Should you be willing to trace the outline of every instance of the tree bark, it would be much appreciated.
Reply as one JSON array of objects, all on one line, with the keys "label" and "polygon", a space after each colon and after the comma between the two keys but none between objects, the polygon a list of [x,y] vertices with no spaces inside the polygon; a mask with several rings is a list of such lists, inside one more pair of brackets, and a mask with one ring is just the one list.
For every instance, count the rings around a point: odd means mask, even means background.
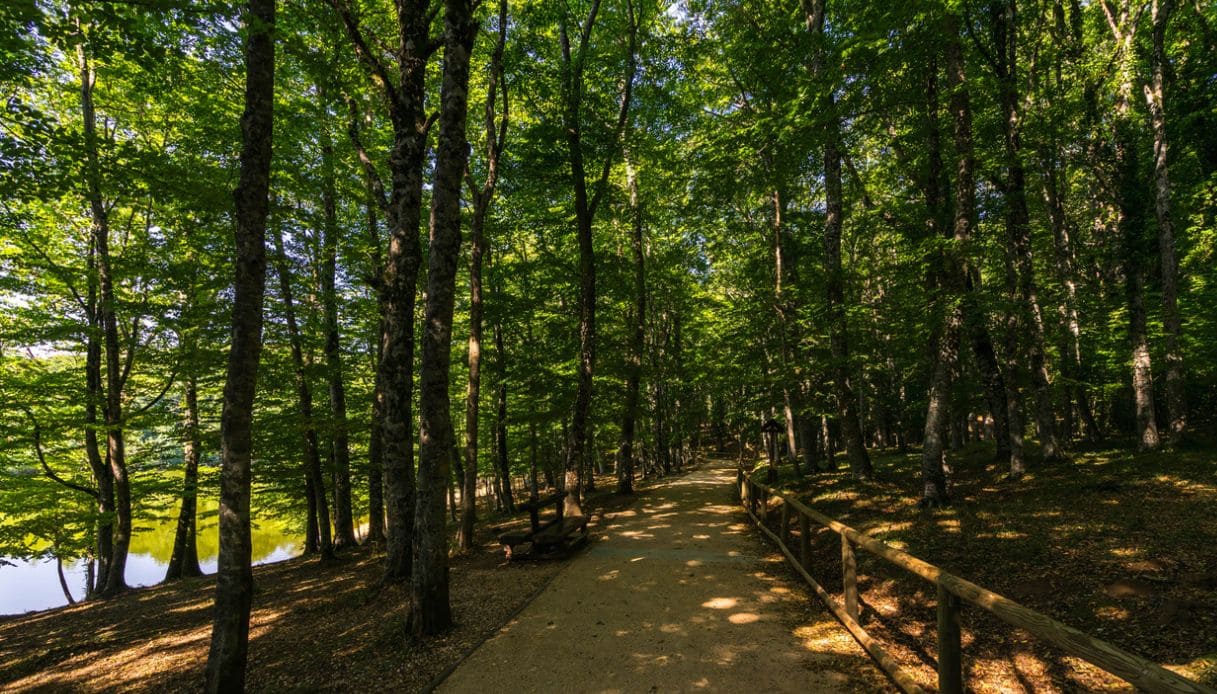
[{"label": "tree bark", "polygon": [[644,210],[639,196],[638,173],[627,151],[625,155],[631,224],[631,248],[633,264],[634,300],[631,314],[629,350],[627,354],[626,373],[626,395],[621,430],[621,442],[617,464],[617,493],[622,494],[632,494],[634,490],[635,435],[639,408],[646,313],[646,285],[644,239]]},{"label": "tree bark", "polygon": [[[384,389],[383,427],[384,461],[383,466],[387,529],[385,582],[398,582],[410,579],[416,502],[412,428],[413,376],[415,344],[414,323],[416,288],[422,257],[418,234],[421,221],[423,174],[429,125],[425,109],[427,63],[436,48],[429,35],[430,0],[400,0],[396,3],[398,40],[395,50],[398,78],[395,82],[366,40],[347,0],[328,0],[337,11],[357,55],[385,97],[393,130],[393,146],[390,156],[391,182],[388,200],[383,201],[391,231],[384,277],[381,281],[385,304],[385,330],[377,376]],[[370,161],[363,157],[365,172],[374,172]]]},{"label": "tree bark", "polygon": [[198,470],[202,444],[200,435],[196,380],[192,374],[185,378],[184,399],[185,403],[184,422],[184,464],[185,470],[182,495],[173,548],[165,577],[165,581],[202,575],[197,549],[197,504]]},{"label": "tree bark", "polygon": [[122,426],[122,374],[115,306],[114,280],[109,251],[109,216],[103,198],[93,93],[96,77],[87,54],[86,41],[83,37],[76,49],[81,82],[80,93],[84,133],[86,194],[90,209],[91,235],[98,289],[97,324],[101,327],[106,379],[104,417],[107,441],[106,460],[113,484],[114,502],[114,519],[110,557],[105,571],[106,581],[101,593],[110,597],[126,590],[125,568],[131,537],[131,503]]},{"label": "tree bark", "polygon": [[102,357],[100,335],[100,313],[97,301],[96,262],[96,252],[91,238],[87,263],[89,274],[87,295],[88,317],[88,331],[86,341],[86,370],[85,441],[86,455],[98,490],[97,509],[100,517],[95,526],[96,538],[95,549],[97,561],[97,571],[88,586],[88,597],[94,597],[105,589],[113,546],[113,518],[115,502],[113,478],[102,454],[97,434],[99,428],[98,403],[104,408],[104,395],[102,381]]},{"label": "tree bark", "polygon": [[468,344],[468,377],[466,393],[466,434],[464,476],[462,482],[461,521],[457,544],[464,550],[472,549],[476,509],[478,442],[478,420],[480,396],[482,325],[483,307],[482,266],[485,249],[484,229],[486,217],[497,183],[499,157],[505,139],[507,120],[505,80],[503,86],[504,112],[500,123],[497,119],[497,96],[503,73],[503,55],[505,47],[507,26],[507,0],[500,0],[498,19],[498,41],[492,54],[488,77],[487,98],[484,114],[484,135],[486,142],[486,178],[480,187],[475,186],[471,173],[469,179],[474,208],[470,226],[471,249],[470,256],[470,332]]},{"label": "tree bark", "polygon": [[507,428],[508,413],[507,406],[508,385],[507,378],[507,353],[503,337],[502,319],[496,319],[493,330],[494,334],[498,384],[496,400],[496,425],[495,429],[496,457],[499,473],[505,481],[503,488],[503,501],[508,512],[515,513],[514,493],[510,481],[510,466],[508,453]]},{"label": "tree bark", "polygon": [[287,258],[280,233],[276,230],[273,235],[276,253],[276,266],[287,324],[292,358],[294,366],[302,434],[304,466],[315,504],[320,555],[324,561],[334,558],[327,495],[313,410],[312,391],[307,375],[302,341],[295,313],[290,273]]},{"label": "tree bark", "polygon": [[[572,51],[565,13],[560,28],[560,41],[566,78],[563,85],[563,123],[566,133],[568,159],[573,187],[577,237],[579,245],[580,298],[579,303],[579,356],[577,389],[571,429],[571,441],[565,463],[565,515],[581,515],[581,470],[588,456],[590,419],[596,342],[596,273],[593,237],[593,221],[604,192],[614,155],[606,154],[599,177],[589,187],[586,172],[582,136],[583,68],[587,55],[589,42],[600,7],[600,0],[593,0],[588,17],[580,26],[579,45]],[[637,24],[632,0],[626,0],[630,18],[627,65],[616,126],[616,136],[619,141],[627,120],[636,70]]]},{"label": "tree bark", "polygon": [[[869,478],[873,473],[870,459],[865,447],[856,396],[851,383],[850,353],[845,305],[844,278],[841,259],[841,238],[843,215],[841,124],[831,86],[824,87],[823,110],[827,116],[823,134],[824,142],[823,157],[826,213],[824,232],[824,244],[826,268],[826,289],[834,390],[848,459],[853,476],[860,479]],[[825,27],[825,0],[803,0],[806,25],[818,44],[814,50],[811,68],[812,78],[827,85],[834,82],[827,73],[828,54]]]},{"label": "tree bark", "polygon": [[[1021,124],[1022,116],[1019,107],[1017,49],[1017,0],[997,0],[990,4],[993,26],[993,40],[996,50],[995,67],[998,79],[1006,174],[1004,184],[1007,261],[1007,289],[1011,300],[1020,308],[1007,323],[1007,361],[1013,367],[1020,364],[1025,355],[1035,402],[1035,421],[1044,459],[1061,459],[1063,452],[1056,430],[1055,414],[1045,352],[1043,322],[1035,279],[1029,215],[1026,198],[1025,168],[1022,162]],[[1020,401],[1016,378],[1008,378],[1011,405]],[[1022,474],[1012,460],[1011,474]]]},{"label": "tree bark", "polygon": [[1117,224],[1120,234],[1122,260],[1129,317],[1129,332],[1138,450],[1154,450],[1161,445],[1157,426],[1144,294],[1144,258],[1148,253],[1145,242],[1145,202],[1140,196],[1142,185],[1135,145],[1136,141],[1131,102],[1135,64],[1134,43],[1136,24],[1133,10],[1126,4],[1121,7],[1118,19],[1111,24],[1117,44],[1119,78],[1114,123]]},{"label": "tree bark", "polygon": [[1177,300],[1178,267],[1175,246],[1171,187],[1168,164],[1168,145],[1164,94],[1167,59],[1165,44],[1166,29],[1175,6],[1174,0],[1153,0],[1151,6],[1152,28],[1151,79],[1144,89],[1153,129],[1153,145],[1155,208],[1158,230],[1158,243],[1161,267],[1163,300],[1163,324],[1165,336],[1167,435],[1169,443],[1177,443],[1187,428],[1187,410],[1183,358],[1181,345],[1182,329]]},{"label": "tree bark", "polygon": [[209,693],[244,691],[250,610],[253,588],[251,565],[250,506],[250,467],[252,440],[252,414],[262,335],[262,310],[266,266],[264,242],[269,202],[269,185],[273,137],[275,0],[249,0],[246,13],[247,37],[245,51],[246,74],[245,111],[241,119],[243,139],[238,187],[234,192],[237,226],[232,332],[221,422],[221,457],[220,542],[213,626],[204,689]]},{"label": "tree bark", "polygon": [[445,0],[443,72],[439,142],[432,201],[424,335],[420,379],[419,481],[416,508],[411,610],[409,620],[411,631],[420,636],[437,634],[452,625],[448,583],[448,546],[444,510],[444,488],[449,477],[454,438],[451,424],[448,385],[456,270],[461,238],[461,188],[468,155],[465,133],[467,115],[470,54],[477,28],[471,0]]},{"label": "tree bark", "polygon": [[[334,150],[327,123],[319,124],[322,159],[322,202],[324,222],[322,232],[322,266],[320,276],[324,315],[325,351],[332,433],[334,505],[334,543],[336,547],[353,546],[357,543],[355,538],[350,476],[350,450],[347,424],[345,391],[338,319],[336,283],[339,227],[337,216],[334,165]],[[327,107],[323,90],[319,85],[318,93],[322,100],[323,112]]]}]

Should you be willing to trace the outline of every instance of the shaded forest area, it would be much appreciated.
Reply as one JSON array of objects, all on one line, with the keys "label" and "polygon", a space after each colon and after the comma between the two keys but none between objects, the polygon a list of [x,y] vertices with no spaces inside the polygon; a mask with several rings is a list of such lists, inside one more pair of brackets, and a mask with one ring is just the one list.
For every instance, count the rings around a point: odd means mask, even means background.
[{"label": "shaded forest area", "polygon": [[[89,601],[125,594],[131,540],[143,513],[171,513],[178,525],[165,581],[198,576],[198,497],[218,498],[219,556],[206,682],[211,692],[244,687],[251,625],[251,506],[291,522],[318,572],[372,564],[401,607],[402,639],[430,639],[452,627],[451,557],[474,551],[490,517],[545,487],[566,490],[566,514],[583,515],[584,495],[606,485],[630,495],[637,480],[678,472],[703,449],[759,455],[762,423],[773,419],[782,470],[814,494],[847,489],[832,511],[901,519],[922,534],[928,561],[954,557],[932,528],[1024,502],[1046,514],[1089,503],[1114,489],[1089,487],[1096,450],[1133,458],[1096,484],[1139,490],[1163,477],[1212,498],[1217,375],[1217,5],[1196,0],[940,0],[899,4],[838,0],[570,0],[205,0],[12,1],[0,7],[0,402],[0,561],[86,562]],[[1171,579],[1214,571],[1213,550],[1173,560],[1174,538],[1139,534],[1133,517],[1104,516],[1100,537],[1126,536]],[[1046,570],[1034,546],[1005,555],[1002,565],[1023,576]],[[1179,494],[1163,496],[1163,516],[1186,526],[1192,503]],[[1064,533],[1040,522],[983,533]]]}]

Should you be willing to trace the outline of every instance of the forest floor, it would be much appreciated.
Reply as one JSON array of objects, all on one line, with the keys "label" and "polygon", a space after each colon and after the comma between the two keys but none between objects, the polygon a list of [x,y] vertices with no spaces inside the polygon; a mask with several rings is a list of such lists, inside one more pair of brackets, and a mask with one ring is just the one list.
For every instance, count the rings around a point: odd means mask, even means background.
[{"label": "forest floor", "polygon": [[[476,550],[452,557],[450,591],[456,627],[439,637],[422,642],[410,641],[403,627],[410,600],[408,584],[377,588],[382,572],[382,554],[363,547],[341,553],[338,560],[328,565],[307,557],[254,567],[256,592],[252,611],[247,686],[250,691],[419,691],[506,622],[566,565],[559,561],[506,563],[496,538],[503,528],[527,524],[527,517],[491,517],[480,524]],[[201,685],[209,643],[214,576],[129,591],[118,598],[0,619],[0,691],[26,692],[39,691],[197,691]],[[605,514],[625,509],[637,501],[600,490],[584,500],[595,533]],[[601,490],[611,489],[612,479],[600,480]]]},{"label": "forest floor", "polygon": [[[1117,443],[1074,452],[1069,460],[1055,463],[1031,462],[1030,471],[1019,481],[1003,481],[1004,470],[992,461],[992,448],[976,445],[952,455],[953,506],[928,512],[919,508],[919,453],[875,455],[876,482],[858,483],[844,471],[798,479],[783,465],[780,487],[799,490],[809,505],[879,539],[1049,616],[1211,686],[1217,686],[1217,445],[1196,445],[1174,452],[1135,454]],[[1130,686],[1015,629],[981,611],[966,608],[962,614],[965,675],[976,692],[1128,691]],[[858,554],[864,625],[929,689],[935,685],[935,587],[865,553]],[[840,591],[840,550],[837,535],[825,529],[814,537],[817,561],[811,574],[831,591]]]},{"label": "forest floor", "polygon": [[790,580],[781,558],[759,540],[731,495],[736,469],[733,461],[713,461],[701,469],[656,487],[631,508],[606,515],[587,553],[565,567],[540,596],[498,634],[480,647],[439,687],[444,692],[520,691],[525,692],[815,692],[888,691],[891,687],[844,628]]}]

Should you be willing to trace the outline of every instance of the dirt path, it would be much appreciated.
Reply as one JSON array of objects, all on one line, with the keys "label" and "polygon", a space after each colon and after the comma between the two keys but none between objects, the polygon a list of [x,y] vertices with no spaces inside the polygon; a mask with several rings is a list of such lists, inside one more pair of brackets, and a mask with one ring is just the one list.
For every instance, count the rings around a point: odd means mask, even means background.
[{"label": "dirt path", "polygon": [[774,559],[745,524],[740,510],[729,501],[735,469],[725,464],[712,464],[653,490],[627,510],[609,515],[594,532],[590,549],[571,560],[548,588],[512,622],[477,650],[439,687],[442,692],[518,691],[527,692],[667,692],[696,690],[738,692],[872,691],[885,686],[844,629],[813,607],[803,592],[785,580]]}]

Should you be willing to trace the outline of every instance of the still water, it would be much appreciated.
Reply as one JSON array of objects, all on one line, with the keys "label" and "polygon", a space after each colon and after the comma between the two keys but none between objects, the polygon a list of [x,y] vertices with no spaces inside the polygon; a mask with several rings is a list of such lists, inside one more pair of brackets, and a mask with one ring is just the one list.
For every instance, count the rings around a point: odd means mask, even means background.
[{"label": "still water", "polygon": [[[31,561],[7,559],[13,566],[0,563],[0,615],[16,614],[62,606],[68,604],[59,583],[54,559]],[[162,581],[171,555],[176,525],[176,515],[170,517],[135,519],[133,537],[125,575],[127,584],[134,587],[154,585]],[[252,557],[255,565],[280,561],[300,555],[304,540],[288,523],[274,518],[254,519],[252,531],[253,552]],[[217,500],[200,498],[197,542],[201,567],[208,574],[216,571],[218,549]],[[85,591],[85,561],[64,564],[64,572],[73,597],[81,600]]]}]

